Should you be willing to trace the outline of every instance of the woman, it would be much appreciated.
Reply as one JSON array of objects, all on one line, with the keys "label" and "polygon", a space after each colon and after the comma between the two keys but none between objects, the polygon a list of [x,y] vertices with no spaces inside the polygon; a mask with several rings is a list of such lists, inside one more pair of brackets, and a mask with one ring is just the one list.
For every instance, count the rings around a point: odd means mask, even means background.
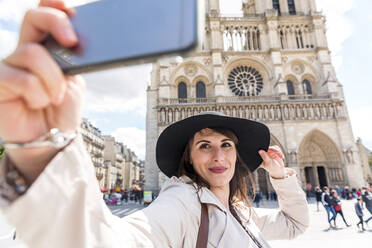
[{"label": "woman", "polygon": [[346,226],[347,227],[349,227],[351,225],[347,223],[344,217],[343,210],[342,212],[341,200],[339,198],[338,194],[336,190],[332,190],[331,193],[331,204],[334,209],[336,213],[334,220],[334,224],[336,228],[336,223],[337,215],[340,214]]},{"label": "woman", "polygon": [[[192,247],[204,242],[204,247],[269,247],[265,239],[290,239],[303,232],[308,225],[308,211],[305,196],[298,184],[294,171],[284,167],[283,156],[279,149],[268,149],[270,135],[266,126],[257,122],[224,116],[218,113],[208,113],[188,118],[169,126],[159,137],[156,150],[156,158],[160,170],[171,178],[164,184],[158,197],[150,206],[123,219],[113,216],[102,200],[93,167],[80,136],[75,134],[79,125],[82,95],[84,91],[84,82],[78,77],[65,77],[51,57],[38,43],[50,33],[64,46],[76,46],[77,39],[66,14],[67,10],[61,0],[45,0],[40,3],[41,7],[27,13],[22,26],[18,46],[12,54],[0,63],[0,112],[13,113],[5,118],[0,118],[0,137],[6,142],[7,154],[0,166],[0,206],[11,224],[16,227],[21,239],[30,247]],[[246,195],[245,178],[260,165],[269,172],[272,185],[279,195],[280,210],[252,209]]]}]

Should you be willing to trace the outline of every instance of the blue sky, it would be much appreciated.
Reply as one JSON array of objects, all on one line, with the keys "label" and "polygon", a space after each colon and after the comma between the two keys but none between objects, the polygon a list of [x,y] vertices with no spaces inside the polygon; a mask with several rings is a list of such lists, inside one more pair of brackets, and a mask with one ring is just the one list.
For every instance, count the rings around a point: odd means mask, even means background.
[{"label": "blue sky", "polygon": [[[372,0],[317,0],[318,10],[323,10],[327,18],[327,35],[334,65],[336,69],[338,79],[343,86],[347,105],[351,120],[355,139],[360,136],[364,144],[372,151],[372,133],[369,128],[372,124],[372,83],[370,79],[371,63],[368,59],[372,57],[372,27],[370,28],[372,21]],[[87,93],[85,98],[84,115],[106,134],[113,135],[133,150],[144,160],[145,150],[145,133],[146,89],[150,81],[151,65],[140,65],[84,75],[87,82]],[[26,9],[37,5],[38,0],[0,0],[0,59],[11,53],[15,46],[22,17]],[[241,0],[220,0],[222,13],[235,13],[240,12]],[[71,0],[67,2],[74,4],[89,1],[88,0]]]}]

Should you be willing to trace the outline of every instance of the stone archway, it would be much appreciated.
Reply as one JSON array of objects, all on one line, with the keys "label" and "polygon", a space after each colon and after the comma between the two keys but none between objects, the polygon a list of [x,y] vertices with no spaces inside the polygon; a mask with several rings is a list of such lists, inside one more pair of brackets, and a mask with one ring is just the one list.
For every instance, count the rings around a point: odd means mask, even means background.
[{"label": "stone archway", "polygon": [[328,135],[318,130],[313,130],[304,138],[299,147],[298,157],[301,173],[301,180],[304,185],[309,183],[313,186],[323,186],[346,185],[345,176],[341,160],[340,152],[336,145]]}]

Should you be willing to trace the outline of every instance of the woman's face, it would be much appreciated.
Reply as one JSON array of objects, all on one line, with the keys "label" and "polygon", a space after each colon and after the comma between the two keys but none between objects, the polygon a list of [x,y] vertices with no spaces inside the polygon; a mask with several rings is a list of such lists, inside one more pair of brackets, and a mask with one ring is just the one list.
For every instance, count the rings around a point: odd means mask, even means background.
[{"label": "woman's face", "polygon": [[207,128],[200,131],[195,134],[191,145],[190,156],[190,160],[195,171],[205,180],[209,183],[211,187],[222,187],[228,185],[234,174],[237,154],[234,142],[228,137]]}]

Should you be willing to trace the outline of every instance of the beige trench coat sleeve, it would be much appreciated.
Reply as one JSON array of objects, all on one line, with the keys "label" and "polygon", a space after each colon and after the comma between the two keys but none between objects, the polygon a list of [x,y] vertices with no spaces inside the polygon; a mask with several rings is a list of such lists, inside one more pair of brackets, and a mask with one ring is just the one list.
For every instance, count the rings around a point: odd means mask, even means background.
[{"label": "beige trench coat sleeve", "polygon": [[[104,203],[95,175],[94,168],[83,144],[81,137],[80,137],[55,157],[29,189],[26,194],[19,198],[9,206],[2,209],[10,224],[16,227],[18,236],[31,248],[44,248],[48,247],[59,248],[126,247],[130,248],[145,247],[179,247],[184,229],[182,217],[186,208],[175,201],[168,203],[161,199],[154,203],[153,210],[149,207],[147,211],[140,211],[136,214],[125,219],[121,219],[113,215]],[[167,197],[178,197],[171,194],[175,190],[170,190]],[[172,226],[172,230],[166,230],[169,226]],[[175,226],[175,222],[180,223]]]},{"label": "beige trench coat sleeve", "polygon": [[266,240],[292,239],[305,231],[309,225],[309,210],[305,194],[300,186],[296,175],[283,179],[274,179],[270,178],[272,185],[278,196],[280,210],[255,208],[252,217],[257,226]]}]

